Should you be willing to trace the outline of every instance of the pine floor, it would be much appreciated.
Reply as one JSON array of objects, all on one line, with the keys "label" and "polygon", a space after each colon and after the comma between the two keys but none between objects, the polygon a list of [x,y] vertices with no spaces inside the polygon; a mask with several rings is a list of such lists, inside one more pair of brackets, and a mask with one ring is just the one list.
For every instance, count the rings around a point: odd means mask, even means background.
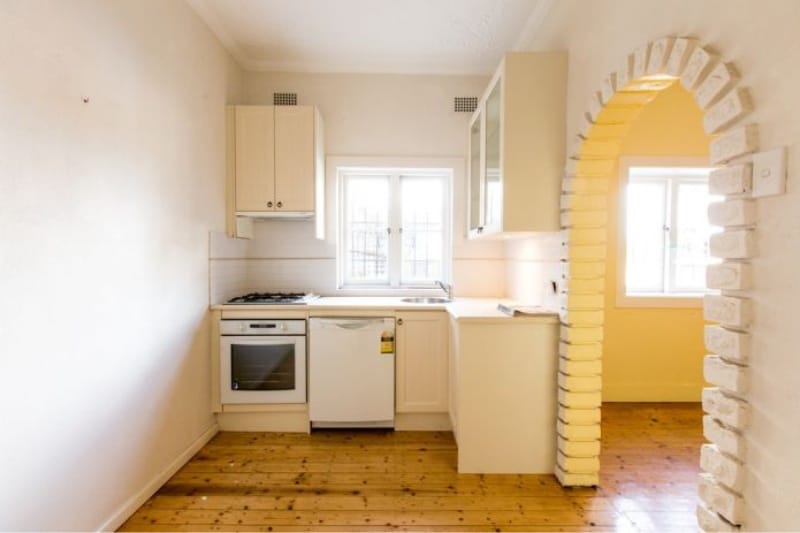
[{"label": "pine floor", "polygon": [[564,489],[549,475],[457,475],[456,450],[452,434],[425,432],[370,433],[331,431],[310,434],[220,433],[207,445],[124,524],[121,531],[383,531],[389,530],[448,531],[696,531],[695,508],[702,412],[699,404],[625,404],[604,404],[601,486],[597,488]]}]

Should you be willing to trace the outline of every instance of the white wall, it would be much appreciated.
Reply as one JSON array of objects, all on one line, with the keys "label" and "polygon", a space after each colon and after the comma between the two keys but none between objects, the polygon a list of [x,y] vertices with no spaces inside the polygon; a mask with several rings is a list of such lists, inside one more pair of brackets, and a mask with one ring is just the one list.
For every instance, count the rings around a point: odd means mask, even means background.
[{"label": "white wall", "polygon": [[207,305],[207,232],[224,227],[224,104],[234,96],[240,74],[211,33],[183,1],[97,0],[64,1],[21,0],[0,2],[0,295],[0,403],[2,472],[0,486],[0,530],[91,530],[99,527],[214,424],[209,405]]},{"label": "white wall", "polygon": [[568,138],[575,137],[581,114],[588,110],[589,99],[607,74],[617,69],[623,57],[645,42],[666,35],[692,35],[719,51],[725,61],[733,61],[742,75],[742,85],[750,87],[756,108],[749,120],[759,124],[762,148],[789,145],[789,167],[788,194],[759,202],[758,257],[754,262],[755,338],[751,376],[752,423],[747,435],[749,476],[746,491],[747,516],[745,524],[748,530],[800,530],[800,490],[797,485],[800,460],[796,445],[800,440],[800,374],[796,355],[798,339],[793,312],[800,298],[797,270],[800,259],[800,112],[796,102],[800,89],[800,71],[797,67],[800,50],[800,34],[796,31],[800,15],[800,2],[793,0],[703,0],[594,0],[561,0],[555,3],[541,35],[527,46],[532,49],[567,49],[569,53]]},{"label": "white wall", "polygon": [[562,236],[560,232],[547,232],[524,238],[505,241],[506,271],[506,297],[522,304],[543,306],[552,309],[558,309],[559,305],[558,291],[563,290],[561,278],[561,265],[560,261]]},{"label": "white wall", "polygon": [[[298,103],[318,105],[325,122],[325,151],[328,156],[367,156],[429,159],[434,158],[456,158],[462,161],[466,158],[467,127],[470,114],[453,112],[453,96],[480,96],[488,82],[488,77],[472,76],[264,73],[246,72],[244,82],[244,104],[271,104],[273,92],[294,92],[298,94]],[[244,247],[225,242],[224,236],[212,236],[211,261],[212,301],[222,301],[243,289],[309,289],[328,295],[336,294],[335,248],[334,183],[328,182],[329,223],[325,241],[313,241],[313,221],[273,221],[256,223],[256,240]],[[503,296],[505,292],[505,261],[502,241],[466,242],[466,188],[463,168],[454,179],[454,243],[453,282],[455,294],[461,296]],[[245,272],[244,288],[237,280],[237,272]]]}]

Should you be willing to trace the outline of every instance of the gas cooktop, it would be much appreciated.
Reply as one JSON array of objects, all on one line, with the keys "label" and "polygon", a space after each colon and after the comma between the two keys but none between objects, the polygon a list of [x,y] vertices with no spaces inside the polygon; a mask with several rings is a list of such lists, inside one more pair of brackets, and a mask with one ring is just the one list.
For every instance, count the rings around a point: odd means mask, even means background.
[{"label": "gas cooktop", "polygon": [[287,305],[291,304],[296,305],[303,305],[318,297],[310,293],[290,292],[267,292],[261,293],[257,292],[253,292],[240,296],[228,300],[227,304],[242,304],[265,305],[276,304]]}]

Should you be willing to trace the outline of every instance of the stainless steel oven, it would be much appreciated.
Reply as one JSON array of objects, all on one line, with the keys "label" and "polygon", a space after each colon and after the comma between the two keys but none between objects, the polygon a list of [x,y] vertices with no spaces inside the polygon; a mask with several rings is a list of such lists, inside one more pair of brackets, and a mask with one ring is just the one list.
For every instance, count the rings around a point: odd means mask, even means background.
[{"label": "stainless steel oven", "polygon": [[256,319],[252,320],[221,320],[220,354],[221,402],[226,404],[306,403],[306,321],[302,319],[285,319],[273,320]]}]

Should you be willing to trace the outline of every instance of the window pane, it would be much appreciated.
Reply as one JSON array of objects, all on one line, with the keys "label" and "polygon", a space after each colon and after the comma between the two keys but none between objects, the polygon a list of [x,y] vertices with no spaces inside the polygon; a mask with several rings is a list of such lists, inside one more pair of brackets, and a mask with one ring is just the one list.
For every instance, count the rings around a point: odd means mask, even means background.
[{"label": "window pane", "polygon": [[402,176],[401,180],[402,232],[401,259],[401,284],[428,283],[442,278],[443,271],[444,239],[444,207],[445,184],[441,176]]},{"label": "window pane", "polygon": [[627,187],[626,262],[626,293],[645,293],[660,292],[664,290],[664,270],[666,185],[665,181],[630,181]]},{"label": "window pane", "polygon": [[673,252],[673,271],[674,275],[673,290],[681,292],[701,292],[705,290],[705,267],[708,263],[709,255],[708,242],[711,229],[708,224],[707,211],[709,200],[707,183],[695,183],[677,182],[675,217],[676,222],[675,235],[675,242]]},{"label": "window pane", "polygon": [[364,282],[388,284],[388,248],[387,229],[389,225],[389,176],[348,176],[345,181],[345,197],[344,206],[345,210],[344,233],[345,244],[344,257],[345,280],[349,282]]}]

